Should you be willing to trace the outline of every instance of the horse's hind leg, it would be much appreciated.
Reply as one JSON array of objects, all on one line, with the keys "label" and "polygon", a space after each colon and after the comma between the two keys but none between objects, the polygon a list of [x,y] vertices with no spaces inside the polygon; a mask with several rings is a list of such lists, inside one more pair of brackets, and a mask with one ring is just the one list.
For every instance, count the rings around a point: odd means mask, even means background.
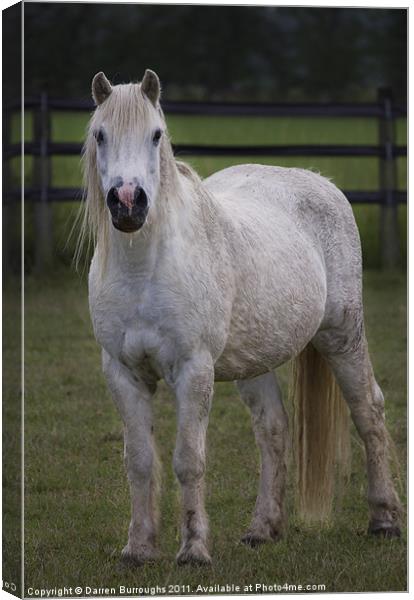
[{"label": "horse's hind leg", "polygon": [[276,377],[272,372],[256,378],[237,382],[241,397],[250,409],[255,437],[261,456],[261,468],[259,489],[252,521],[249,529],[242,539],[244,543],[254,546],[265,541],[276,540],[282,535],[284,523],[284,503],[286,476],[286,462],[288,438],[288,420],[282,403],[281,394]]},{"label": "horse's hind leg", "polygon": [[368,501],[371,515],[369,527],[369,533],[380,534],[391,537],[400,535],[399,520],[401,509],[399,500],[393,484],[389,466],[389,436],[385,426],[383,394],[375,379],[369,355],[364,330],[361,311],[358,315],[348,317],[339,327],[335,327],[319,332],[312,342],[328,361],[335,375],[344,397],[348,404],[356,428],[365,445],[366,452],[368,483]]}]

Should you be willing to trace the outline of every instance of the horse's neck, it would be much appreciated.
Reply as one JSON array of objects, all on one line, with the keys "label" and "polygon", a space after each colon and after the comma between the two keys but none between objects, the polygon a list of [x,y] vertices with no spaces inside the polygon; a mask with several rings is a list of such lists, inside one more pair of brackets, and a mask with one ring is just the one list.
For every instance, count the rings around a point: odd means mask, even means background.
[{"label": "horse's neck", "polygon": [[130,234],[122,233],[118,231],[110,224],[108,238],[108,250],[106,260],[105,270],[120,275],[123,273],[127,276],[140,273],[145,274],[151,270],[156,252],[156,241],[150,232],[138,232]]}]

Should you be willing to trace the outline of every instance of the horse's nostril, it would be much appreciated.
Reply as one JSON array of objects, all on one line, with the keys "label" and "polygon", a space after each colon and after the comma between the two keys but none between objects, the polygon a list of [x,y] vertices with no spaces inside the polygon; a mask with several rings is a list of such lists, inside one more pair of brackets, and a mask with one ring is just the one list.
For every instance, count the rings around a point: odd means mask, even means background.
[{"label": "horse's nostril", "polygon": [[118,191],[116,187],[112,187],[109,191],[107,197],[107,203],[109,208],[110,208],[116,207],[119,203],[119,198]]},{"label": "horse's nostril", "polygon": [[147,203],[147,196],[143,188],[142,188],[138,186],[135,188],[134,195],[134,201],[135,205],[139,206],[146,205]]}]

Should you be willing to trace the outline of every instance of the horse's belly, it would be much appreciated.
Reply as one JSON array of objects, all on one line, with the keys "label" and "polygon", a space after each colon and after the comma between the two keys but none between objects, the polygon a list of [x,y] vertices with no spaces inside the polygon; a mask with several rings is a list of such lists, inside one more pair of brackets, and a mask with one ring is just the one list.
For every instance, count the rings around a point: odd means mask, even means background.
[{"label": "horse's belly", "polygon": [[283,364],[298,354],[314,336],[318,329],[323,317],[323,308],[320,304],[313,312],[303,314],[303,319],[295,319],[288,323],[282,323],[280,318],[276,314],[270,323],[259,318],[254,322],[250,321],[247,328],[245,322],[235,323],[231,331],[225,348],[215,365],[215,377],[218,381],[242,379],[258,376]]},{"label": "horse's belly", "polygon": [[275,335],[269,335],[259,343],[254,344],[249,338],[246,344],[246,339],[242,337],[233,339],[215,364],[215,377],[216,381],[225,381],[252,378],[267,372],[285,363],[298,354],[317,331],[317,325],[312,332],[301,338],[301,343],[292,343],[286,344],[286,340]]},{"label": "horse's belly", "polygon": [[232,380],[254,377],[277,367],[296,356],[314,336],[319,328],[324,316],[326,299],[326,282],[322,267],[313,262],[309,269],[294,273],[296,277],[274,276],[279,285],[269,284],[247,287],[233,305],[232,318],[226,345],[215,365],[216,380]]}]

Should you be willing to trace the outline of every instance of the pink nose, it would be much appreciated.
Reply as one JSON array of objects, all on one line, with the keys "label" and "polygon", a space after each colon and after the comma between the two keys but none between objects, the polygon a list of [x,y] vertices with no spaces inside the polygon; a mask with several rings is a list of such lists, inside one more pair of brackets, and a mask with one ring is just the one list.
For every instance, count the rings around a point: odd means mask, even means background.
[{"label": "pink nose", "polygon": [[128,209],[132,209],[134,201],[134,194],[136,185],[132,182],[128,182],[123,184],[118,190],[118,195],[120,202],[124,204]]}]

